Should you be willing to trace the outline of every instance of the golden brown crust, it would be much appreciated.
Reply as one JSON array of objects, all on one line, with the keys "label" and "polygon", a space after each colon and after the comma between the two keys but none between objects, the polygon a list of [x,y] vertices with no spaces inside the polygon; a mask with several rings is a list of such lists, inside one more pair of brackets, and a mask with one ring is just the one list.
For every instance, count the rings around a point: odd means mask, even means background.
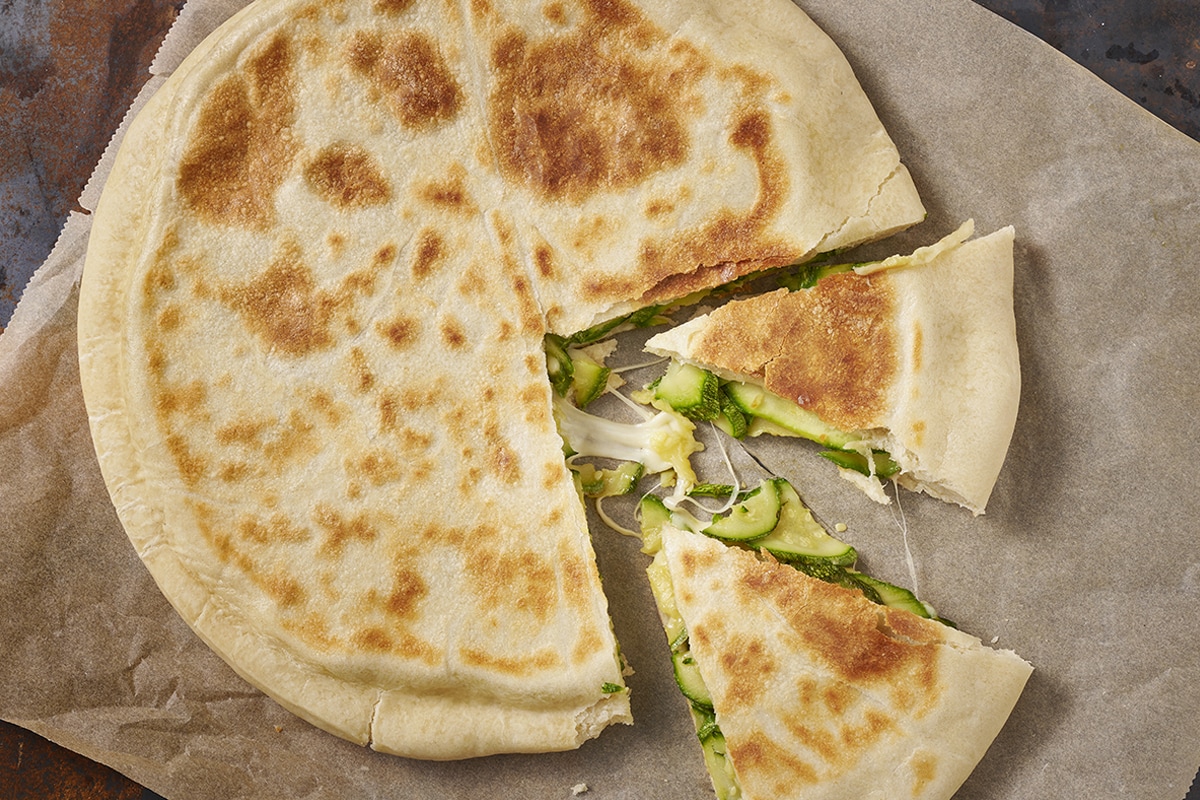
[{"label": "golden brown crust", "polygon": [[1030,673],[1030,666],[1011,653],[984,648],[978,640],[939,623],[875,604],[858,592],[811,578],[795,568],[712,539],[666,526],[663,530],[663,553],[696,663],[712,696],[717,719],[744,797],[749,800],[856,797],[866,787],[880,796],[940,800],[950,797],[974,767],[1010,713]]},{"label": "golden brown crust", "polygon": [[792,292],[783,290],[729,303],[649,340],[646,349],[706,367],[727,378],[758,384],[816,414],[827,423],[861,438],[861,446],[886,450],[901,468],[897,481],[982,513],[999,475],[1014,428],[1020,393],[1020,373],[1013,306],[1013,230],[1009,227],[970,241],[971,222],[934,245],[847,273],[828,276],[811,288]]},{"label": "golden brown crust", "polygon": [[[132,542],[182,617],[244,676],[317,725],[384,750],[433,759],[572,747],[628,714],[628,693],[600,689],[623,681],[585,522],[551,417],[541,339],[550,325],[577,329],[616,308],[808,251],[863,215],[899,160],[836,49],[785,0],[751,0],[746,19],[795,30],[763,51],[723,43],[751,24],[726,25],[724,6],[602,0],[545,4],[258,0],[202,44],[131,126],[97,213],[80,302],[82,378],[103,470]],[[858,187],[828,206],[806,159],[809,137],[792,130],[796,35],[811,41],[824,60],[804,76],[835,74],[835,90],[813,94],[803,113],[845,121],[818,145],[854,152]],[[872,227],[877,234],[920,218],[916,200]],[[815,209],[828,210],[797,237],[780,233]],[[790,67],[775,74],[779,52]]]},{"label": "golden brown crust", "polygon": [[719,366],[722,370],[751,378],[773,392],[817,414],[828,423],[845,430],[869,429],[881,424],[898,370],[898,333],[895,328],[895,294],[887,274],[865,277],[849,273],[827,277],[810,290],[791,292],[784,289],[746,301],[734,301],[713,311],[704,330],[689,341],[688,359]]}]

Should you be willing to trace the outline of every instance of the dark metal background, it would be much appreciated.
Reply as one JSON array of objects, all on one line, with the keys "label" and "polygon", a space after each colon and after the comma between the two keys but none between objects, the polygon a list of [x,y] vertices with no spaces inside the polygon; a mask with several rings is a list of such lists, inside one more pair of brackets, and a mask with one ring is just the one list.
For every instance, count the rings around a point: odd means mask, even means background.
[{"label": "dark metal background", "polygon": [[[183,0],[0,0],[0,330],[6,324],[27,280],[47,256],[112,133],[144,80],[150,61]],[[1188,136],[1200,140],[1200,0],[977,0],[980,4],[1043,39]],[[76,800],[153,800],[159,797],[117,774],[15,726],[0,722],[0,800],[58,798]],[[1200,790],[1193,789],[1185,800],[1200,800]]]}]

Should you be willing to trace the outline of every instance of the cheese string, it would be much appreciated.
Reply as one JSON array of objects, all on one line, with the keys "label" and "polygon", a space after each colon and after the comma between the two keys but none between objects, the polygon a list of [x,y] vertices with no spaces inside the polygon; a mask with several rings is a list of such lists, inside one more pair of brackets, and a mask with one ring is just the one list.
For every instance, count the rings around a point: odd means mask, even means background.
[{"label": "cheese string", "polygon": [[[904,546],[906,562],[911,582],[911,590],[916,597],[920,596],[914,558],[910,548],[907,522],[901,502],[901,490],[898,483],[892,482],[895,498],[895,503],[892,515],[893,519],[901,530]],[[896,514],[897,510],[899,514],[898,519]]]}]

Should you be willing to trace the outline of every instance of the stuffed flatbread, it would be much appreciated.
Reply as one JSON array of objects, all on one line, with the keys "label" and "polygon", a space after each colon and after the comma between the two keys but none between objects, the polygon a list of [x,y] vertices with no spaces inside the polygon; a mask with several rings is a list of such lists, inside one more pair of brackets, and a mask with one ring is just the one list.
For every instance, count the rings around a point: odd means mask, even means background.
[{"label": "stuffed flatbread", "polygon": [[749,432],[807,436],[830,446],[829,456],[843,467],[842,472],[881,501],[888,501],[878,481],[880,475],[982,514],[1003,465],[1015,424],[1020,391],[1020,372],[1013,305],[1013,232],[1010,227],[970,241],[970,222],[935,245],[881,262],[832,268],[812,286],[786,288],[729,303],[649,339],[645,348],[712,372],[731,383],[725,388],[742,411],[763,421]]},{"label": "stuffed flatbread", "polygon": [[661,529],[662,550],[655,560],[653,581],[670,587],[669,600],[659,602],[669,627],[676,614],[710,706],[696,714],[717,796],[759,800],[869,798],[949,799],[974,768],[1007,720],[1031,672],[1031,666],[1013,653],[984,647],[979,640],[932,619],[871,602],[860,592],[817,579],[773,559],[668,525]]},{"label": "stuffed flatbread", "polygon": [[[101,468],[128,536],[169,600],[202,638],[251,682],[315,725],[383,751],[431,759],[572,748],[613,722],[629,722],[628,697],[584,518],[554,425],[541,341],[548,330],[569,331],[632,306],[908,226],[923,215],[907,173],[836,48],[791,3],[775,0],[748,3],[502,2],[258,0],[204,41],[138,115],[126,134],[94,218],[80,301],[81,378]],[[672,128],[660,125],[661,102],[673,109]]]}]

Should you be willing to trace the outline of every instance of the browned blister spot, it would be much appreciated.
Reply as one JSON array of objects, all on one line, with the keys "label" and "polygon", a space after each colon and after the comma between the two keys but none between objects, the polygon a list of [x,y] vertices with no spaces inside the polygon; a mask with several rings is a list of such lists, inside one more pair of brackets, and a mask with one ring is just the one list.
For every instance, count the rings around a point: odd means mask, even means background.
[{"label": "browned blister spot", "polygon": [[376,331],[383,336],[391,347],[399,351],[410,349],[418,340],[421,332],[421,320],[411,316],[399,315],[390,320],[382,321],[376,324]]},{"label": "browned blister spot", "polygon": [[177,304],[167,304],[159,313],[156,320],[158,327],[164,332],[170,332],[178,329],[182,322],[184,317],[183,309]]},{"label": "browned blister spot", "polygon": [[911,763],[914,777],[912,796],[919,797],[930,784],[936,779],[937,756],[929,751],[919,751],[913,755]]},{"label": "browned blister spot", "polygon": [[677,205],[671,200],[664,198],[655,198],[648,202],[645,209],[645,216],[651,219],[666,217],[674,213]]},{"label": "browned blister spot", "polygon": [[447,249],[443,239],[437,231],[430,229],[424,229],[419,235],[415,246],[411,270],[414,277],[419,280],[426,278],[435,272],[445,261],[448,255]]},{"label": "browned blister spot", "polygon": [[783,723],[791,733],[799,742],[812,751],[827,763],[835,763],[842,760],[844,744],[832,731],[811,725],[807,725],[795,718],[786,718]]},{"label": "browned blister spot", "polygon": [[679,563],[684,576],[690,579],[709,569],[717,562],[719,555],[713,552],[701,552],[685,551],[681,556]]},{"label": "browned blister spot", "polygon": [[298,246],[286,245],[275,260],[258,276],[245,284],[225,286],[220,292],[220,300],[240,314],[249,328],[266,342],[271,349],[292,356],[308,355],[331,347],[334,342],[330,329],[334,313],[340,302],[334,293],[319,288],[311,271],[301,260]]},{"label": "browned blister spot", "polygon": [[347,54],[348,63],[354,72],[369,79],[385,100],[394,115],[404,127],[416,130],[427,130],[455,118],[464,102],[464,92],[431,37],[417,31],[398,31],[386,37],[376,32],[361,31],[352,38]]},{"label": "browned blister spot", "polygon": [[557,549],[564,598],[572,608],[585,616],[595,596],[595,577],[590,565],[576,547],[568,539],[560,539]]},{"label": "browned blister spot", "polygon": [[298,543],[310,539],[310,532],[307,528],[299,526],[284,514],[277,513],[265,519],[246,515],[237,522],[237,531],[241,537],[257,544],[288,543]]},{"label": "browned blister spot", "polygon": [[169,434],[165,441],[167,448],[174,460],[184,484],[189,487],[195,487],[206,474],[208,463],[207,459],[193,448],[181,434]]},{"label": "browned blister spot", "polygon": [[375,387],[376,378],[364,353],[360,348],[355,347],[350,350],[349,357],[350,361],[349,368],[352,378],[351,386],[359,393],[365,393],[370,391]]},{"label": "browned blister spot", "polygon": [[391,651],[394,645],[390,636],[380,627],[373,626],[353,632],[350,642],[368,652],[377,652],[381,653]]},{"label": "browned blister spot", "polygon": [[233,461],[229,462],[223,462],[217,467],[216,477],[223,482],[233,484],[239,483],[249,479],[252,476],[256,474],[255,468],[245,461]]},{"label": "browned blister spot", "polygon": [[324,615],[316,612],[310,612],[299,617],[287,617],[280,622],[286,630],[298,636],[317,649],[328,652],[338,643],[329,632],[329,624]]},{"label": "browned blister spot", "polygon": [[545,18],[553,23],[560,25],[565,25],[569,22],[566,10],[563,3],[559,0],[554,0],[543,5],[542,11]]},{"label": "browned blister spot", "polygon": [[347,242],[345,234],[337,231],[331,231],[326,238],[326,243],[329,247],[330,255],[333,260],[338,260],[344,254]]},{"label": "browned blister spot", "polygon": [[503,483],[513,485],[520,483],[522,476],[520,457],[497,427],[490,425],[485,427],[485,439],[487,466],[490,472]]},{"label": "browned blister spot", "polygon": [[380,428],[384,431],[393,431],[399,428],[402,406],[399,394],[395,390],[389,389],[381,391],[376,403],[380,413]]},{"label": "browned blister spot", "polygon": [[833,683],[822,688],[821,695],[825,708],[835,716],[841,716],[850,706],[854,699],[854,692],[850,688]]},{"label": "browned blister spot", "polygon": [[375,0],[373,8],[378,12],[388,16],[398,16],[410,8],[416,0]]},{"label": "browned blister spot", "polygon": [[399,460],[388,450],[376,449],[355,457],[348,457],[345,461],[346,470],[350,475],[364,479],[373,486],[379,486],[399,480],[403,473]]},{"label": "browned blister spot", "polygon": [[350,643],[356,648],[361,648],[370,652],[389,653],[412,659],[418,659],[432,665],[440,659],[435,648],[425,641],[414,635],[404,626],[389,626],[371,625],[355,631],[350,637]]},{"label": "browned blister spot", "polygon": [[373,276],[374,273],[391,265],[395,260],[399,252],[395,243],[389,242],[378,248],[372,258],[370,272]]},{"label": "browned blister spot", "polygon": [[912,345],[913,359],[912,367],[913,371],[919,373],[922,367],[923,361],[923,329],[920,321],[914,321],[913,326],[913,341]]},{"label": "browned blister spot", "polygon": [[298,149],[290,131],[294,115],[294,59],[290,40],[280,33],[248,57],[244,67],[218,83],[204,99],[180,162],[177,185],[185,206],[210,223],[261,230],[266,229],[274,220],[274,195],[287,173]]},{"label": "browned blister spot", "polygon": [[733,707],[744,708],[751,707],[763,696],[778,666],[761,638],[740,634],[733,634],[727,646],[719,656],[722,670],[728,681],[724,701]]},{"label": "browned blister spot", "polygon": [[631,37],[640,44],[653,38],[665,43],[665,34],[650,30],[636,9],[623,2],[590,3],[583,21],[570,30],[532,43],[518,32],[503,36],[494,44],[491,60],[497,80],[488,101],[489,124],[500,168],[506,177],[547,198],[579,202],[600,191],[618,191],[636,185],[652,174],[685,163],[690,146],[686,122],[693,112],[681,98],[681,86],[670,86],[670,65],[665,47],[657,62],[629,47]]},{"label": "browned blister spot", "polygon": [[308,187],[323,200],[340,209],[352,209],[384,204],[391,198],[392,190],[390,184],[372,155],[360,146],[344,142],[337,142],[323,147],[304,165],[303,176]]},{"label": "browned blister spot", "polygon": [[819,781],[819,773],[813,765],[771,740],[760,731],[755,731],[744,739],[727,741],[728,751],[737,773],[759,773],[763,779],[774,781],[772,787],[776,796],[795,795],[796,785],[815,784]]},{"label": "browned blister spot", "polygon": [[261,578],[257,581],[268,595],[283,608],[290,608],[303,604],[306,598],[306,593],[300,582],[290,575],[282,572],[276,572]]},{"label": "browned blister spot", "polygon": [[194,419],[202,418],[201,411],[205,403],[207,393],[205,385],[198,380],[177,386],[171,386],[159,385],[154,399],[156,412],[162,420],[171,415],[177,414]]},{"label": "browned blister spot", "polygon": [[173,291],[177,285],[175,271],[177,267],[173,260],[180,243],[176,225],[172,222],[167,227],[144,277],[142,287],[144,299],[151,306],[155,305],[158,294]]},{"label": "browned blister spot", "polygon": [[604,645],[593,626],[581,626],[579,630],[579,637],[573,647],[571,656],[573,663],[578,664],[586,663],[594,658]]},{"label": "browned blister spot", "polygon": [[369,542],[374,541],[378,535],[377,531],[367,520],[365,514],[360,513],[348,518],[331,505],[320,503],[313,510],[313,521],[325,532],[325,538],[321,548],[323,554],[340,554],[347,543],[352,541]]},{"label": "browned blister spot", "polygon": [[536,551],[486,551],[482,549],[467,562],[465,569],[480,601],[481,607],[509,613],[516,611],[526,613],[541,621],[547,620],[556,610],[558,598],[558,582],[554,563]]},{"label": "browned blister spot", "polygon": [[543,278],[550,279],[556,278],[558,274],[558,269],[553,251],[548,245],[542,244],[535,248],[534,255],[534,262],[537,273]]},{"label": "browned blister spot", "polygon": [[896,721],[890,716],[876,709],[868,709],[864,712],[862,722],[857,724],[849,723],[843,724],[839,730],[839,736],[848,752],[862,752],[866,750],[886,734],[893,733],[897,730]]},{"label": "browned blister spot", "polygon": [[449,170],[448,174],[444,179],[426,184],[419,188],[417,195],[423,201],[435,207],[465,215],[474,215],[478,213],[478,208],[465,186],[466,170],[462,165],[455,163]]},{"label": "browned blister spot", "polygon": [[314,423],[297,410],[292,408],[284,419],[272,426],[269,437],[262,446],[262,452],[268,463],[280,469],[287,462],[305,455],[311,455],[318,451],[321,445]]},{"label": "browned blister spot", "polygon": [[156,260],[147,271],[143,285],[144,293],[152,304],[154,295],[161,292],[168,292],[176,288],[177,284],[175,274],[169,261],[163,260]]},{"label": "browned blister spot", "polygon": [[548,671],[553,668],[562,666],[561,656],[553,649],[545,648],[530,654],[513,657],[499,656],[472,648],[462,648],[459,654],[466,665],[482,667],[495,672],[520,677]]},{"label": "browned blister spot", "polygon": [[393,579],[385,605],[387,613],[394,618],[403,619],[410,619],[416,616],[421,601],[427,596],[429,591],[427,585],[419,572],[402,564],[397,564],[393,571]]},{"label": "browned blister spot", "polygon": [[468,345],[468,338],[462,324],[456,319],[452,317],[448,317],[440,324],[440,329],[442,340],[450,350],[461,350]]},{"label": "browned blister spot", "polygon": [[333,397],[329,392],[323,389],[315,389],[308,396],[308,404],[320,414],[331,426],[338,426],[344,419],[344,408]]},{"label": "browned blister spot", "polygon": [[549,408],[550,404],[545,385],[533,384],[525,387],[518,394],[518,400],[522,418],[535,431],[547,431],[553,423]]}]

